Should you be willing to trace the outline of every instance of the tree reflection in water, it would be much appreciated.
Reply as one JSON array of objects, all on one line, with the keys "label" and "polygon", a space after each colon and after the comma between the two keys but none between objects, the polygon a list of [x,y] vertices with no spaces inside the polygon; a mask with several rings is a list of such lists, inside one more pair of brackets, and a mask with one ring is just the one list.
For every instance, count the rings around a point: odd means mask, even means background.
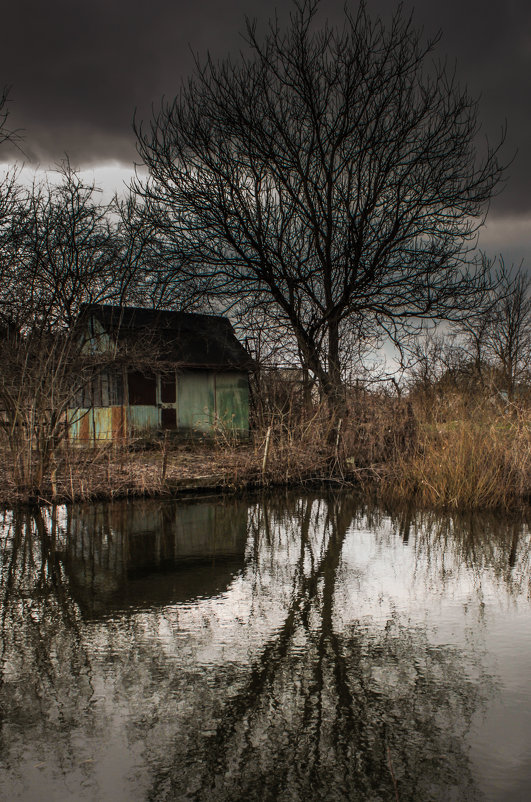
[{"label": "tree reflection in water", "polygon": [[[152,798],[241,799],[452,799],[474,798],[473,780],[469,769],[465,736],[471,719],[489,685],[486,676],[471,682],[464,673],[464,661],[475,660],[455,649],[432,646],[423,627],[408,627],[394,615],[381,629],[354,621],[341,628],[333,607],[336,587],[341,578],[341,556],[347,531],[361,516],[349,497],[341,496],[324,501],[305,499],[275,517],[267,503],[256,512],[253,522],[252,575],[256,596],[271,582],[271,572],[291,573],[291,591],[282,622],[260,652],[253,657],[247,678],[225,704],[214,732],[203,739],[177,743],[173,771],[153,788]],[[299,551],[295,562],[285,558],[290,549]]]},{"label": "tree reflection in water", "polygon": [[[41,510],[8,512],[3,515],[3,536],[1,542],[0,584],[1,590],[0,646],[0,752],[4,769],[22,782],[21,772],[28,743],[53,744],[58,773],[66,773],[69,766],[80,764],[80,748],[74,748],[74,740],[80,729],[91,730],[96,724],[90,704],[94,692],[91,673],[90,656],[83,638],[83,625],[79,611],[70,596],[63,566],[57,555],[58,509],[49,513]],[[3,798],[12,798],[9,792]]]},{"label": "tree reflection in water", "polygon": [[[54,798],[238,800],[237,799],[471,800],[479,796],[466,738],[473,718],[493,694],[494,682],[483,667],[483,654],[476,639],[451,644],[436,638],[428,615],[415,618],[401,605],[392,583],[407,583],[423,589],[422,605],[464,577],[479,601],[488,582],[501,592],[525,599],[529,592],[529,530],[520,521],[442,517],[408,511],[391,512],[362,506],[349,494],[295,497],[288,495],[245,504],[235,501],[208,505],[153,505],[102,507],[89,513],[81,508],[4,514],[1,564],[0,793],[11,799],[38,788],[53,789]],[[378,559],[388,559],[389,590],[373,596],[370,574]],[[186,552],[186,532],[197,545],[198,532],[215,533],[214,541],[222,543],[217,557],[209,534],[202,558],[196,546],[192,562]]]}]

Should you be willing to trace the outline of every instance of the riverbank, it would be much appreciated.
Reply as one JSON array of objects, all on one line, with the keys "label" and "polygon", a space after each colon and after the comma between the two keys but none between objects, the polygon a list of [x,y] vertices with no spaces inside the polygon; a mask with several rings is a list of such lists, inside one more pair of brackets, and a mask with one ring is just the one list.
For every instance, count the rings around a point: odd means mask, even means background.
[{"label": "riverbank", "polygon": [[270,445],[265,459],[265,443],[220,446],[210,443],[144,445],[118,449],[108,446],[91,449],[63,449],[59,452],[54,469],[43,483],[39,492],[15,485],[8,471],[3,471],[0,481],[0,501],[7,506],[28,502],[43,504],[79,501],[108,500],[131,497],[175,497],[193,492],[233,492],[272,486],[295,486],[321,480],[349,483],[353,480],[330,463],[329,455],[315,451],[304,453],[275,448],[270,437]]},{"label": "riverbank", "polygon": [[306,486],[312,482],[353,486],[382,500],[443,509],[515,509],[528,505],[531,498],[531,412],[513,407],[495,408],[489,403],[464,404],[459,398],[433,409],[396,399],[385,399],[350,410],[348,417],[332,422],[322,409],[312,415],[276,416],[254,430],[248,442],[241,443],[221,434],[213,439],[181,441],[165,438],[134,442],[118,448],[108,444],[96,448],[60,447],[39,485],[15,482],[8,451],[0,452],[0,501],[4,505],[102,500],[130,497],[174,497],[195,492],[232,492],[274,486]]}]

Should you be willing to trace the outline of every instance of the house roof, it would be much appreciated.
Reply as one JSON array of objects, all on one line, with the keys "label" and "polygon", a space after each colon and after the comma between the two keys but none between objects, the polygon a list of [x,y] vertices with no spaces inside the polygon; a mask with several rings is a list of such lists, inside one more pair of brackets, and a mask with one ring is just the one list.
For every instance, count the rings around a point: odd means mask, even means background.
[{"label": "house roof", "polygon": [[119,307],[110,305],[93,304],[82,306],[81,317],[85,319],[96,318],[110,336],[124,342],[130,341],[135,346],[145,341],[157,360],[174,363],[184,367],[250,370],[253,366],[253,361],[236,336],[230,321],[226,317],[173,311],[149,309],[137,307]]}]

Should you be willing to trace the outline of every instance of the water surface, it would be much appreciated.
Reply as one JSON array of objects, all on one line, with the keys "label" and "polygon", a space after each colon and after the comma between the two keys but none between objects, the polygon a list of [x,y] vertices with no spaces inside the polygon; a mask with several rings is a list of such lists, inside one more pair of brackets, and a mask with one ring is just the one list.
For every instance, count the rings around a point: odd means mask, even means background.
[{"label": "water surface", "polygon": [[0,523],[0,798],[12,800],[529,800],[531,784],[531,537],[526,521],[489,516],[439,516],[407,510],[389,511],[361,504],[349,493],[181,503],[149,501],[63,507],[38,512],[6,511]]}]

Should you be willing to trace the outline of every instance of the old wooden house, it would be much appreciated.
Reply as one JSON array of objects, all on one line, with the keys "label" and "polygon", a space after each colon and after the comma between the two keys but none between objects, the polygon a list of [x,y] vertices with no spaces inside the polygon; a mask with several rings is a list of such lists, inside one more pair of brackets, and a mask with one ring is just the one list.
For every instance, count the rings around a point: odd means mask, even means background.
[{"label": "old wooden house", "polygon": [[158,431],[167,430],[189,434],[210,434],[216,429],[246,437],[249,429],[249,373],[253,362],[237,338],[229,319],[219,316],[106,305],[86,305],[79,316],[84,357],[93,359],[95,366],[92,379],[82,390],[75,409],[70,410],[70,436],[73,442],[94,442],[126,439]]}]

